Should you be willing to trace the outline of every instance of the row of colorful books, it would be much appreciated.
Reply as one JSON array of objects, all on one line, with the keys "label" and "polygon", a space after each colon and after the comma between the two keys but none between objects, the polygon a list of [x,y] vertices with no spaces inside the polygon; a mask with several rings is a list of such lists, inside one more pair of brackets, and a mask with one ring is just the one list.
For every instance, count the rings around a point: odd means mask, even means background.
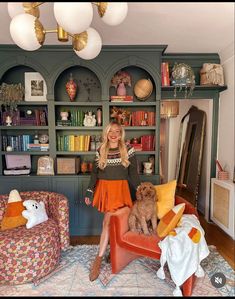
[{"label": "row of colorful books", "polygon": [[155,126],[156,120],[155,122],[156,114],[157,113],[150,111],[144,111],[138,110],[140,111],[133,111],[131,114],[131,125],[134,126]]},{"label": "row of colorful books", "polygon": [[[16,110],[18,111],[11,112],[12,124],[10,125],[17,126],[23,125],[34,126],[46,126],[48,125],[48,121],[47,108],[42,108],[44,109],[34,109],[32,110],[32,114],[29,116],[22,116],[22,114],[25,114],[24,111]],[[6,125],[6,118],[9,114],[9,112],[5,111],[0,114],[0,124],[2,125]]]},{"label": "row of colorful books", "polygon": [[3,151],[7,151],[7,147],[10,146],[12,149],[12,151],[48,151],[49,149],[49,144],[44,144],[38,143],[40,144],[34,144],[33,142],[34,136],[32,135],[17,135],[19,136],[11,135],[3,135],[2,138],[2,149]]},{"label": "row of colorful books", "polygon": [[154,151],[155,149],[155,135],[144,135],[139,138],[139,143],[132,143],[130,144],[134,147],[135,151]]},{"label": "row of colorful books", "polygon": [[89,135],[74,135],[68,134],[70,135],[61,135],[57,136],[57,150],[60,151],[89,151],[90,145],[90,140],[91,136]]}]

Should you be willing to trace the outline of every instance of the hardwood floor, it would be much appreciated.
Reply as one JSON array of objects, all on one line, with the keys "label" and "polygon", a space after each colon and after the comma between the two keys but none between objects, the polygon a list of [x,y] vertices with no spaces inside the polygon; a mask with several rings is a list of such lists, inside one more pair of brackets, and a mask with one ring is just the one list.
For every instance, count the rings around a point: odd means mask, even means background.
[{"label": "hardwood floor", "polygon": [[[204,219],[203,215],[199,214],[200,222],[205,232],[205,237],[208,245],[215,245],[218,251],[230,265],[234,270],[235,268],[235,241],[214,223],[209,223]],[[98,236],[87,236],[81,237],[75,236],[77,237],[71,237],[70,239],[71,245],[86,244],[99,244],[99,241],[100,237]]]},{"label": "hardwood floor", "polygon": [[205,232],[205,237],[208,245],[215,245],[218,251],[230,265],[234,270],[235,268],[235,241],[228,235],[219,227],[216,224],[212,223],[208,223],[203,216],[199,214],[200,222]]}]

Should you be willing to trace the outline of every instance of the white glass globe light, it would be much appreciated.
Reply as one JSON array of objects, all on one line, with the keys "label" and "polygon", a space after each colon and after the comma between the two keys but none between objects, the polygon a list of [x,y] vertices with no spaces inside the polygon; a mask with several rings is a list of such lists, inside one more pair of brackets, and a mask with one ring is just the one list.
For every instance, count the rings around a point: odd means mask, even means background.
[{"label": "white glass globe light", "polygon": [[62,2],[56,2],[58,3],[54,3],[54,15],[58,24],[67,32],[71,34],[78,34],[85,31],[88,29],[92,21],[93,15],[93,11],[92,4],[87,2],[80,3],[78,2],[70,2],[66,3]]},{"label": "white glass globe light", "polygon": [[88,39],[87,44],[83,50],[78,51],[74,49],[75,52],[80,58],[88,60],[93,59],[97,56],[98,56],[101,50],[102,46],[102,41],[100,36],[98,32],[94,29],[90,27],[86,31],[88,35]]},{"label": "white glass globe light", "polygon": [[126,2],[107,2],[107,8],[102,18],[101,19],[103,22],[109,25],[114,26],[118,25],[123,22],[127,15],[128,10],[128,6]]},{"label": "white glass globe light", "polygon": [[12,18],[17,15],[21,14],[25,12],[23,7],[23,3],[21,2],[8,2],[8,6],[7,4],[8,9],[8,13],[11,18]]},{"label": "white glass globe light", "polygon": [[29,14],[22,14],[15,16],[12,20],[10,24],[10,33],[12,38],[15,43],[16,44],[21,48],[28,51],[33,51],[38,49],[42,46],[41,45],[37,39],[35,29],[35,23],[36,17],[33,16]]}]

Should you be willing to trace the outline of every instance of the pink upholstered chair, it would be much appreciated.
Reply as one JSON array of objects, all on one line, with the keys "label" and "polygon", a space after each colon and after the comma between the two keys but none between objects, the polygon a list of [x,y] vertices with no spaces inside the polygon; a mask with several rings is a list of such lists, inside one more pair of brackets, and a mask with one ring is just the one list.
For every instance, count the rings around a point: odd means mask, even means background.
[{"label": "pink upholstered chair", "polygon": [[[114,274],[119,272],[133,260],[142,256],[151,258],[159,260],[161,255],[161,250],[157,244],[163,238],[159,238],[156,234],[149,236],[132,232],[129,229],[128,221],[128,217],[130,212],[130,208],[126,207],[118,211],[116,215],[111,216],[110,223],[110,249],[112,272]],[[198,214],[195,208],[188,202],[181,197],[176,195],[175,198],[175,205],[182,203],[186,203],[184,214],[195,214],[198,218]],[[193,274],[182,286],[182,291],[184,296],[190,296],[192,292],[193,285],[195,278]]]},{"label": "pink upholstered chair", "polygon": [[[61,250],[66,250],[69,246],[69,215],[68,200],[64,195],[53,192],[41,191],[31,191],[29,192],[20,192],[22,200],[34,199],[38,201],[44,201],[47,214],[49,219],[47,221],[37,225],[32,228],[27,229],[25,225],[20,227],[7,230],[0,232],[0,284],[20,284],[28,282],[35,282],[53,271],[58,264],[60,258]],[[0,195],[0,223],[2,219],[7,205],[8,195]]]}]

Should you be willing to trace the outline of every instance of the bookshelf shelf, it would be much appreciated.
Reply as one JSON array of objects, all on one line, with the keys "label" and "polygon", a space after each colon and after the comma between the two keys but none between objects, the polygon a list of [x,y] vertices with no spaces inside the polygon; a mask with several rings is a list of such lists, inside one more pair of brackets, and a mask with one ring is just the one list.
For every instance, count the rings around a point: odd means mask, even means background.
[{"label": "bookshelf shelf", "polygon": [[98,131],[102,131],[103,129],[103,127],[86,127],[82,126],[78,127],[74,126],[56,126],[55,129],[58,130],[71,130],[86,131],[91,131],[93,130]]},{"label": "bookshelf shelf", "polygon": [[15,130],[48,130],[48,126],[0,126],[0,130],[8,130],[6,131]]},{"label": "bookshelf shelf", "polygon": [[40,155],[50,155],[50,151],[1,151],[0,153],[3,155],[7,154],[10,155],[30,155],[28,154],[37,156]]}]

